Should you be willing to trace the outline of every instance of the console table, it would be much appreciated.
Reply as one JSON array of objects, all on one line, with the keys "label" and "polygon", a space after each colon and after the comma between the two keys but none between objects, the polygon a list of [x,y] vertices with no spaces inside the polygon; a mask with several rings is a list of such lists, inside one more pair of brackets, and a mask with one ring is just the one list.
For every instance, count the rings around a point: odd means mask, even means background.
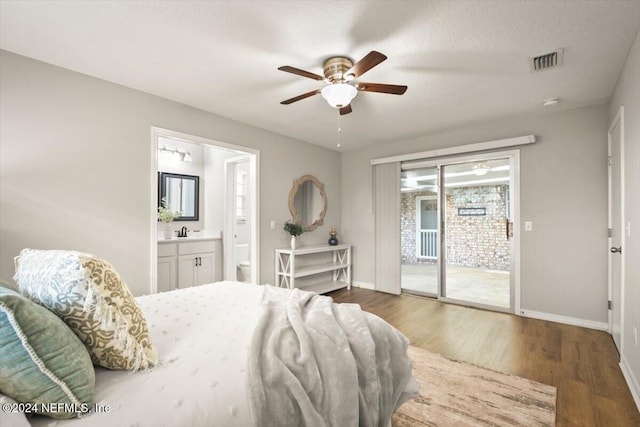
[{"label": "console table", "polygon": [[[298,288],[303,290],[324,293],[346,287],[350,290],[351,284],[351,246],[344,244],[334,246],[326,245],[307,246],[295,249],[275,249],[275,285],[279,287],[285,287],[289,289]],[[309,277],[328,272],[332,272],[331,277],[317,281],[311,280],[309,284],[295,279]],[[318,262],[305,262],[304,257],[314,254],[323,254],[331,255],[331,262],[328,257]],[[320,255],[317,258],[324,258]]]}]

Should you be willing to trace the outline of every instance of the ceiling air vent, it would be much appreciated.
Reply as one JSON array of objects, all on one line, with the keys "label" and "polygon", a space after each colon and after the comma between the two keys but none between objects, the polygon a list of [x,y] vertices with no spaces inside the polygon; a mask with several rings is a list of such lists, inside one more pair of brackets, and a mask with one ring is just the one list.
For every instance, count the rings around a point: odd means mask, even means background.
[{"label": "ceiling air vent", "polygon": [[529,58],[529,61],[531,72],[535,72],[542,71],[548,69],[557,67],[562,65],[563,61],[563,49],[561,48],[554,51]]}]

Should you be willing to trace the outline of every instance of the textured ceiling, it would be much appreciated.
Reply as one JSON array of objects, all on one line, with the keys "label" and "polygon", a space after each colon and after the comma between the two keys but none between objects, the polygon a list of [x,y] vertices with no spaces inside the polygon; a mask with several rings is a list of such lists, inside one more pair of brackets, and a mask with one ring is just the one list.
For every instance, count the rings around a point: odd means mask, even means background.
[{"label": "textured ceiling", "polygon": [[[486,1],[129,1],[2,1],[0,8],[0,48],[190,105],[216,114],[301,140],[336,149],[338,124],[342,127],[342,149],[346,150],[413,137],[487,119],[542,111],[542,100],[558,96],[562,102],[553,109],[568,109],[608,102],[640,23],[640,1]],[[373,49],[386,54],[389,59],[364,75],[362,81],[409,85],[404,96],[361,92],[352,103],[353,113],[342,117],[318,95],[284,107],[279,101],[319,88],[322,83],[276,70],[279,66],[290,65],[322,75],[322,61],[332,55],[348,55],[356,61]],[[533,74],[529,69],[527,57],[564,47],[564,67]]]}]

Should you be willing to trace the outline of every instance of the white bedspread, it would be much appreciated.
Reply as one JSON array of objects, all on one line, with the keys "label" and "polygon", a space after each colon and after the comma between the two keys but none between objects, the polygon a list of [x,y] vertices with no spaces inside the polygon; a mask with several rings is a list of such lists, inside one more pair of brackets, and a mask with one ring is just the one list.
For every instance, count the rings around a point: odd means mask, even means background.
[{"label": "white bedspread", "polygon": [[[244,427],[253,425],[247,390],[248,364],[251,341],[264,308],[262,299],[265,287],[235,282],[221,282],[212,284],[136,298],[146,318],[152,340],[158,350],[161,365],[135,373],[96,368],[96,403],[109,411],[93,413],[79,419],[59,421],[38,415],[30,420],[33,426],[80,427],[207,427],[211,426]],[[376,359],[386,364],[384,355],[398,346],[402,351],[407,345],[391,346],[386,336],[381,340],[388,345],[376,349]],[[393,388],[394,402],[404,401],[398,395],[415,391],[410,383],[405,391],[400,384],[392,386],[387,380],[385,387]],[[396,358],[396,362],[405,363],[404,350]],[[322,335],[327,332],[319,325],[318,333]],[[377,417],[360,417],[360,422]],[[321,297],[313,300],[324,301]],[[353,404],[358,407],[357,399]]]},{"label": "white bedspread", "polygon": [[96,368],[96,401],[102,405],[109,405],[110,413],[95,413],[78,420],[58,421],[45,417],[34,417],[31,421],[33,426],[134,426],[138,427],[185,426],[252,426],[246,391],[246,366],[249,344],[259,316],[263,287],[233,282],[221,282],[213,284],[136,298],[147,320],[152,340],[158,350],[161,366],[135,373]]}]

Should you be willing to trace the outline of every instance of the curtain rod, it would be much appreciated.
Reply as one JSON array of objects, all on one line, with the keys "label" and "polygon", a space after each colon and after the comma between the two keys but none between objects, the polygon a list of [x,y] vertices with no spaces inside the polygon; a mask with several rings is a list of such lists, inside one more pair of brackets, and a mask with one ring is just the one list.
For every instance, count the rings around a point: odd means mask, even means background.
[{"label": "curtain rod", "polygon": [[536,139],[535,135],[528,135],[523,136],[463,145],[408,154],[379,158],[371,160],[371,165],[375,165],[389,163],[446,156],[457,154],[488,150],[535,143]]}]

